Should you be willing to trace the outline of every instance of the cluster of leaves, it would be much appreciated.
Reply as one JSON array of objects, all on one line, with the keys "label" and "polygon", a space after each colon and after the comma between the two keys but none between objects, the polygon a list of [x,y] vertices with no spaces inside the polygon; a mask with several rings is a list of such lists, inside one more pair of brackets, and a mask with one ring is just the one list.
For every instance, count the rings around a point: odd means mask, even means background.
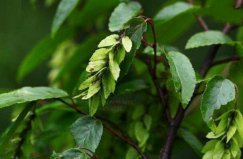
[{"label": "cluster of leaves", "polygon": [[[184,52],[170,45],[194,23],[195,15],[209,16],[221,22],[230,22],[236,25],[241,23],[242,11],[232,9],[227,0],[223,0],[219,7],[215,0],[207,0],[205,8],[184,2],[169,3],[156,14],[153,20],[142,15],[142,6],[137,2],[130,1],[119,3],[114,0],[107,0],[106,5],[97,0],[91,0],[87,1],[81,11],[75,8],[83,2],[79,0],[61,0],[58,7],[52,26],[52,33],[38,44],[30,53],[20,67],[18,79],[21,80],[42,62],[53,54],[52,59],[49,64],[51,69],[49,76],[50,82],[53,87],[59,87],[64,90],[48,87],[25,87],[21,89],[0,95],[0,108],[6,107],[17,104],[29,103],[19,114],[16,119],[0,138],[0,157],[10,154],[15,157],[23,156],[27,158],[32,155],[31,150],[36,149],[45,150],[46,143],[51,142],[48,150],[61,152],[54,152],[51,158],[56,159],[62,158],[67,159],[79,158],[81,159],[96,158],[96,154],[100,154],[104,158],[109,158],[123,155],[127,159],[145,158],[144,151],[153,157],[159,151],[157,147],[161,147],[161,141],[170,140],[166,136],[167,125],[177,129],[181,125],[172,124],[183,122],[178,132],[178,136],[191,146],[200,158],[204,152],[203,159],[223,159],[240,158],[243,136],[242,124],[243,120],[240,110],[237,106],[237,95],[235,83],[218,75],[217,71],[205,77],[196,73],[191,62]],[[218,48],[221,44],[232,48],[242,55],[242,29],[235,41],[221,31],[213,30],[197,33],[191,36],[185,45],[185,50],[195,49],[214,45]],[[190,112],[191,106],[196,94],[202,94],[200,110],[202,117],[195,113],[196,118],[185,116],[186,121],[175,121],[181,110]],[[31,146],[25,147],[23,134],[31,129],[31,120],[40,122],[38,124],[32,123],[32,128],[38,132],[33,132],[28,145],[39,143],[36,138],[45,139],[45,144],[41,143],[35,148]],[[202,129],[206,124],[211,131],[207,136],[209,140],[202,150],[201,140],[197,138],[196,133],[207,133]],[[125,150],[124,146],[104,134],[103,129],[110,131],[112,135],[121,139],[133,147]],[[118,4],[110,15],[108,27],[111,34],[102,31],[107,13]],[[82,117],[74,116],[63,104],[76,111]],[[47,125],[45,129],[40,126],[34,129],[34,125],[43,125],[41,120],[48,120]],[[94,30],[99,31],[83,40],[83,35]],[[122,125],[121,131],[115,131],[110,126]],[[169,113],[169,123],[165,123],[161,118],[162,114],[166,118]],[[115,122],[112,122],[99,115],[100,111]],[[6,151],[6,142],[13,146],[13,150]],[[221,14],[225,14],[224,9],[231,14],[222,19]],[[99,111],[99,107],[107,105],[105,110]],[[60,137],[57,141],[52,139],[54,135]],[[192,123],[198,126],[195,131],[192,127]],[[40,130],[44,132],[44,136],[38,135]],[[104,154],[107,150],[111,150],[111,154]],[[65,128],[70,126],[71,133]],[[97,47],[98,42],[98,48],[91,54],[92,50]],[[98,145],[103,153],[99,153]],[[97,10],[97,14],[90,13]],[[121,134],[125,130],[128,134]],[[149,24],[151,29],[146,29]],[[56,1],[50,0],[50,4]],[[86,25],[92,25],[91,29]],[[162,102],[163,111],[160,106]],[[23,125],[19,126],[23,120]],[[20,153],[22,149],[24,154]]]}]

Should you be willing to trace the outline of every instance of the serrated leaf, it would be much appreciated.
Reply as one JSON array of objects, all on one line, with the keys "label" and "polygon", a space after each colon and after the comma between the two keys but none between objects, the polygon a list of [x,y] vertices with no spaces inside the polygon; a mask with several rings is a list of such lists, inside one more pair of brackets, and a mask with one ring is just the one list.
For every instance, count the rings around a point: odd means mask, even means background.
[{"label": "serrated leaf", "polygon": [[118,79],[120,72],[119,64],[117,62],[114,58],[114,54],[115,53],[111,52],[109,54],[109,68],[111,73],[115,80],[116,81]]},{"label": "serrated leaf", "polygon": [[90,61],[94,61],[103,60],[107,58],[108,57],[108,53],[110,50],[111,49],[102,48],[97,50],[96,50],[93,54],[90,59]]},{"label": "serrated leaf", "polygon": [[105,99],[107,99],[111,93],[114,93],[115,89],[115,85],[116,85],[115,81],[111,73],[109,72],[111,71],[107,71],[103,76],[102,81],[102,83],[104,94]]},{"label": "serrated leaf", "polygon": [[88,99],[95,95],[97,93],[98,93],[101,88],[100,83],[100,81],[98,80],[96,81],[90,85],[88,90],[87,95],[83,96],[82,99]]},{"label": "serrated leaf", "polygon": [[177,2],[173,4],[172,4],[168,6],[167,6],[158,12],[155,17],[154,20],[160,22],[160,23],[164,23],[176,17],[177,16],[182,15],[180,14],[191,12],[191,13],[196,11],[200,8],[199,7],[192,5],[188,3],[182,2]]},{"label": "serrated leaf", "polygon": [[193,134],[189,131],[188,131],[185,129],[179,129],[179,132],[178,132],[181,137],[183,138],[186,143],[190,145],[193,150],[200,156],[201,156],[201,150],[203,146],[200,140]]},{"label": "serrated leaf", "polygon": [[135,136],[139,143],[139,147],[143,147],[146,143],[149,137],[149,135],[148,131],[144,128],[143,123],[138,121],[138,123],[137,121],[134,127],[134,130]]},{"label": "serrated leaf", "polygon": [[65,20],[69,15],[72,11],[77,5],[80,0],[61,0],[61,2],[59,4],[55,15],[54,18],[52,25],[52,35],[55,35],[58,30]]},{"label": "serrated leaf", "polygon": [[168,60],[170,67],[170,71],[172,75],[172,78],[176,92],[178,92],[179,93],[181,102],[184,108],[186,107],[190,100],[193,94],[196,84],[196,78],[194,70],[189,60],[186,56],[179,52],[172,51],[168,53],[167,52],[166,56]]},{"label": "serrated leaf", "polygon": [[126,36],[122,38],[122,44],[124,48],[126,51],[126,52],[130,52],[132,47],[132,43],[131,39],[127,36]]},{"label": "serrated leaf", "polygon": [[17,104],[28,102],[39,100],[55,98],[60,98],[69,96],[68,95],[66,92],[60,89],[48,87],[24,87],[8,93],[6,93],[0,94],[0,108],[1,108]]},{"label": "serrated leaf", "polygon": [[121,3],[116,7],[112,13],[110,18],[109,21],[109,30],[112,32],[121,30],[125,28],[127,23],[140,12],[141,8],[141,5],[137,2],[129,2],[127,3]]},{"label": "serrated leaf", "polygon": [[95,151],[98,146],[102,136],[103,132],[103,127],[101,122],[97,120],[92,117],[86,116],[84,116],[75,121],[71,126],[71,132],[76,142],[80,148],[86,148],[92,151],[92,152],[96,152]]},{"label": "serrated leaf", "polygon": [[106,38],[101,41],[98,45],[99,48],[103,47],[107,47],[115,45],[119,43],[118,39],[119,41],[119,35],[117,34],[113,34],[106,37]]},{"label": "serrated leaf", "polygon": [[92,116],[96,113],[100,105],[100,98],[99,94],[96,95],[90,98],[89,103],[89,115]]},{"label": "serrated leaf", "polygon": [[190,38],[187,43],[185,48],[188,49],[190,49],[200,47],[213,45],[220,44],[231,44],[233,41],[226,35],[223,32],[219,31],[205,31],[207,32],[203,32],[197,33]]},{"label": "serrated leaf", "polygon": [[206,89],[203,94],[200,107],[203,119],[208,125],[213,118],[214,111],[218,109],[223,105],[225,105],[235,99],[235,88],[234,84],[230,81],[219,76],[216,76],[210,80],[207,84]]}]

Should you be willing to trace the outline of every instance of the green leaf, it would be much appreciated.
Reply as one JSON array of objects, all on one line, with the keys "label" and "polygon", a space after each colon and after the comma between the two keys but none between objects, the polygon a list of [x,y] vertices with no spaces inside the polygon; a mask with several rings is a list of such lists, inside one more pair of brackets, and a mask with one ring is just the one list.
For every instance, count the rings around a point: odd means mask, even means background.
[{"label": "green leaf", "polygon": [[94,152],[98,146],[102,136],[103,132],[103,127],[101,122],[97,120],[92,117],[86,116],[84,116],[75,121],[71,126],[71,130],[72,134],[73,135],[76,142],[80,148],[86,148]]},{"label": "green leaf", "polygon": [[170,67],[170,71],[172,75],[172,79],[175,87],[175,89],[180,95],[180,99],[183,106],[185,108],[189,102],[193,94],[195,88],[196,82],[196,78],[194,70],[189,60],[186,56],[179,52],[172,51],[168,53],[167,52],[166,56],[168,60]]},{"label": "green leaf", "polygon": [[172,4],[168,6],[167,6],[158,12],[155,17],[154,20],[160,22],[160,23],[164,23],[178,16],[179,15],[187,13],[192,13],[198,10],[199,8],[200,7],[196,6],[183,2],[177,2],[173,4]]},{"label": "green leaf", "polygon": [[132,47],[132,43],[131,39],[127,36],[126,36],[122,38],[122,44],[124,48],[126,51],[126,52],[130,52]]},{"label": "green leaf", "polygon": [[141,8],[141,5],[137,2],[130,2],[128,3],[120,3],[115,9],[112,13],[110,18],[109,21],[109,30],[112,32],[121,30],[125,28],[127,23],[140,12]]},{"label": "green leaf", "polygon": [[67,93],[62,90],[56,88],[44,87],[23,87],[23,88],[7,93],[0,94],[0,108],[6,107],[11,105],[23,103],[33,101],[46,99],[57,98],[67,97],[68,95]]},{"label": "green leaf", "polygon": [[144,118],[144,123],[146,130],[150,130],[152,123],[152,117],[149,115],[145,115]]},{"label": "green leaf", "polygon": [[100,96],[98,95],[93,96],[91,99],[90,97],[89,104],[89,115],[92,116],[96,113],[100,105]]},{"label": "green leaf", "polygon": [[120,72],[119,64],[117,62],[114,58],[114,54],[115,53],[111,52],[109,54],[109,68],[111,73],[115,80],[116,81],[118,79]]},{"label": "green leaf", "polygon": [[115,85],[116,85],[115,81],[111,73],[109,72],[111,71],[107,71],[103,76],[102,81],[102,83],[104,94],[105,99],[107,99],[111,93],[114,93],[115,89]]},{"label": "green leaf", "polygon": [[181,136],[188,145],[190,145],[193,150],[200,156],[202,155],[201,152],[202,146],[203,146],[200,140],[193,134],[189,131],[185,129],[179,129],[179,136]]},{"label": "green leaf", "polygon": [[203,119],[208,125],[213,118],[214,111],[218,109],[223,105],[225,105],[231,101],[233,101],[235,98],[235,88],[234,84],[230,81],[219,76],[216,76],[210,80],[207,84],[206,89],[203,94],[200,107]]},{"label": "green leaf", "polygon": [[52,35],[55,35],[58,30],[65,20],[69,15],[72,11],[77,5],[79,1],[80,0],[61,0],[61,1],[58,6],[54,19],[52,25]]},{"label": "green leaf", "polygon": [[138,123],[137,121],[134,127],[134,130],[135,136],[139,143],[139,147],[141,147],[145,146],[146,143],[149,137],[149,135],[148,131],[144,128],[143,123],[138,121]]},{"label": "green leaf", "polygon": [[187,43],[185,48],[188,49],[190,49],[200,47],[213,45],[220,44],[230,44],[234,42],[226,35],[223,32],[219,31],[207,31],[205,32],[201,32],[194,35],[189,39]]},{"label": "green leaf", "polygon": [[119,35],[117,34],[113,34],[106,37],[106,38],[101,41],[98,45],[99,48],[103,47],[107,47],[115,45],[119,43],[118,39],[119,41]]},{"label": "green leaf", "polygon": [[218,140],[211,140],[207,142],[202,149],[202,152],[205,153],[209,151],[212,151],[215,147],[216,143],[217,145]]},{"label": "green leaf", "polygon": [[61,153],[56,153],[54,152],[51,157],[51,159],[88,159],[89,157],[83,152],[79,149],[77,148],[71,148],[73,149],[69,149]]},{"label": "green leaf", "polygon": [[126,154],[126,155],[125,159],[138,159],[139,158],[138,154],[133,148],[129,148]]},{"label": "green leaf", "polygon": [[83,90],[87,89],[92,83],[98,80],[98,78],[94,75],[92,76],[91,76],[83,82],[80,84],[79,89],[80,91]]},{"label": "green leaf", "polygon": [[47,37],[42,40],[29,52],[27,56],[23,61],[20,66],[18,71],[17,78],[20,81],[25,77],[51,55],[55,50],[61,42],[71,35],[72,35],[72,31],[70,29],[66,29],[66,30],[61,31],[55,38]]}]

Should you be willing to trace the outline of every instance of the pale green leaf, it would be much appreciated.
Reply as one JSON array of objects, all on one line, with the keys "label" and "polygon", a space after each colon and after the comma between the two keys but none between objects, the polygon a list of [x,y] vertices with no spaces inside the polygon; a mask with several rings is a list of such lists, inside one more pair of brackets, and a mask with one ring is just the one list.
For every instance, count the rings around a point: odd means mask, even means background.
[{"label": "pale green leaf", "polygon": [[91,84],[97,80],[97,78],[94,74],[93,76],[91,76],[83,82],[80,84],[79,89],[80,91],[83,90],[87,89]]},{"label": "pale green leaf", "polygon": [[61,1],[58,6],[54,19],[52,25],[52,35],[55,35],[58,30],[65,20],[77,5],[80,0],[61,0]]},{"label": "pale green leaf", "polygon": [[224,154],[225,150],[224,152],[224,144],[220,141],[219,140],[215,146],[215,150],[214,148],[212,159],[221,159]]},{"label": "pale green leaf", "polygon": [[119,35],[117,34],[113,34],[106,37],[106,38],[101,41],[98,45],[99,48],[103,47],[107,47],[115,45],[119,43],[118,39],[119,41]]},{"label": "pale green leaf", "polygon": [[168,53],[166,53],[166,54],[170,67],[170,71],[172,75],[172,79],[175,87],[175,90],[179,93],[181,102],[184,108],[185,108],[191,99],[192,96],[196,85],[196,78],[194,70],[190,61],[186,56],[179,52],[172,51]]},{"label": "pale green leaf", "polygon": [[217,145],[218,140],[211,140],[207,142],[202,149],[202,152],[205,153],[209,151],[212,151],[215,147],[216,143]]},{"label": "pale green leaf", "polygon": [[187,43],[185,48],[188,49],[190,49],[200,47],[213,45],[220,44],[230,44],[234,42],[226,35],[223,32],[219,31],[205,31],[207,32],[203,32],[197,33],[190,38]]},{"label": "pale green leaf", "polygon": [[115,81],[112,75],[108,69],[107,72],[103,75],[102,82],[102,83],[104,94],[105,99],[107,99],[111,93],[114,93],[115,89],[115,85],[116,85]]},{"label": "pale green leaf", "polygon": [[235,98],[235,88],[234,84],[230,81],[221,77],[217,76],[213,78],[207,83],[206,89],[203,94],[200,107],[203,119],[207,124],[213,119],[213,115],[215,110],[220,109],[221,106],[226,104],[234,100]]},{"label": "pale green leaf", "polygon": [[121,30],[125,28],[127,23],[140,12],[141,8],[141,5],[137,2],[129,2],[127,3],[120,3],[115,9],[112,13],[110,18],[109,21],[109,30],[112,32]]},{"label": "pale green leaf", "polygon": [[109,67],[110,71],[113,76],[116,82],[117,78],[118,79],[120,72],[119,64],[117,62],[114,58],[114,54],[115,53],[111,52],[109,54]]},{"label": "pale green leaf", "polygon": [[237,129],[235,125],[231,125],[228,130],[227,133],[227,138],[226,142],[228,143],[235,134]]},{"label": "pale green leaf", "polygon": [[48,99],[57,98],[67,97],[69,95],[64,91],[56,88],[46,87],[23,87],[23,88],[7,93],[0,94],[0,108],[1,108],[13,105],[32,101]]},{"label": "pale green leaf", "polygon": [[96,72],[100,70],[105,67],[107,62],[105,61],[107,60],[98,60],[96,61],[91,61],[89,62],[87,68],[86,66],[86,71],[89,72]]},{"label": "pale green leaf", "polygon": [[124,48],[126,51],[126,52],[130,52],[132,47],[132,43],[131,39],[127,36],[126,36],[122,38],[122,44]]},{"label": "pale green leaf", "polygon": [[168,6],[167,6],[161,10],[157,13],[154,19],[156,20],[154,21],[157,21],[161,23],[164,23],[184,13],[192,13],[198,10],[200,8],[197,6],[195,6],[188,3],[182,2],[177,2],[173,4],[172,4]]},{"label": "pale green leaf", "polygon": [[238,131],[241,138],[243,139],[243,125],[242,127],[243,123],[243,119],[242,115],[240,111],[236,111],[237,115],[236,113],[236,116],[234,120],[234,124],[235,123],[237,127],[237,131]]},{"label": "pale green leaf", "polygon": [[126,54],[124,48],[120,48],[117,52],[115,56],[115,59],[119,65],[124,59]]},{"label": "pale green leaf", "polygon": [[95,151],[99,144],[103,133],[103,127],[101,122],[97,120],[92,117],[86,116],[84,116],[75,121],[71,126],[71,130],[72,134],[73,135],[76,142],[80,148],[86,148],[94,152],[96,152]]}]

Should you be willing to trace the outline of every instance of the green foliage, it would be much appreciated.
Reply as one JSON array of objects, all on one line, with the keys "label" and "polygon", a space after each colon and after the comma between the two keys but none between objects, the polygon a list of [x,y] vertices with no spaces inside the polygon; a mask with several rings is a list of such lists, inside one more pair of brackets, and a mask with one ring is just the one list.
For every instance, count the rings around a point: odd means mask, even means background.
[{"label": "green foliage", "polygon": [[110,18],[109,21],[109,30],[112,32],[122,30],[129,26],[126,26],[129,21],[139,13],[141,9],[141,5],[137,2],[131,2],[127,3],[122,3],[118,5],[112,13]]},{"label": "green foliage", "polygon": [[221,32],[219,31],[206,31],[208,32],[204,32],[198,33],[192,36],[188,41],[186,45],[186,49],[190,49],[200,47],[212,45],[221,44],[231,44],[232,42],[232,40],[227,36]]},{"label": "green foliage", "polygon": [[[59,0],[47,0],[43,1],[31,0],[32,7],[36,7],[36,12],[42,11],[48,12],[57,7],[49,34],[39,41],[31,50],[21,64],[18,71],[17,79],[19,83],[14,83],[13,87],[25,85],[35,85],[39,84],[48,85],[44,80],[48,79],[50,87],[25,87],[12,91],[6,91],[7,85],[0,89],[0,116],[2,123],[0,129],[8,127],[1,135],[0,142],[0,158],[45,158],[60,159],[123,158],[127,159],[182,158],[225,159],[240,159],[243,146],[243,117],[241,112],[243,83],[241,68],[243,51],[242,10],[239,1],[227,0],[218,1],[214,0],[200,1],[189,1],[169,0],[165,2],[159,1],[141,1],[141,3],[134,1],[107,0],[103,2],[99,0]],[[0,50],[4,50],[6,42],[0,39]],[[8,70],[3,64],[5,73],[2,78],[8,77]],[[11,42],[10,44],[21,51],[21,47]],[[50,14],[44,13],[47,22],[50,18]],[[0,62],[8,63],[3,55]],[[12,119],[11,124],[7,123],[8,117]],[[31,73],[30,80],[24,78]],[[10,34],[17,38],[16,32]],[[225,22],[224,28],[219,28]],[[44,5],[48,7],[43,11]],[[28,21],[28,26],[33,23]],[[36,69],[41,69],[41,74]],[[37,31],[42,27],[38,26]],[[32,9],[28,8],[26,12]]]},{"label": "green foliage", "polygon": [[24,103],[38,100],[42,100],[46,99],[57,98],[67,97],[69,95],[64,91],[56,88],[44,87],[24,87],[22,88],[8,93],[4,93],[0,95],[0,108],[6,107],[9,106],[16,104]]},{"label": "green foliage", "polygon": [[200,105],[202,115],[205,122],[208,124],[213,120],[213,115],[215,110],[222,108],[220,107],[227,104],[235,99],[235,87],[233,83],[231,81],[218,76],[217,76],[208,81],[205,92],[203,94],[202,98],[201,107]]},{"label": "green foliage", "polygon": [[92,152],[96,152],[95,151],[98,146],[102,136],[103,132],[103,127],[101,122],[93,118],[88,116],[84,116],[76,120],[71,126],[71,131],[77,144],[80,148],[85,148],[91,150]]},{"label": "green foliage", "polygon": [[172,78],[176,92],[179,94],[181,102],[182,103],[184,108],[186,107],[190,100],[193,94],[196,84],[196,79],[194,70],[188,58],[181,53],[172,51],[167,54],[166,54],[170,67],[171,75],[172,73]]},{"label": "green foliage", "polygon": [[52,35],[54,36],[59,29],[61,25],[62,25],[65,20],[77,5],[78,5],[79,1],[80,0],[61,0],[61,1],[58,6],[53,22],[52,27]]}]

